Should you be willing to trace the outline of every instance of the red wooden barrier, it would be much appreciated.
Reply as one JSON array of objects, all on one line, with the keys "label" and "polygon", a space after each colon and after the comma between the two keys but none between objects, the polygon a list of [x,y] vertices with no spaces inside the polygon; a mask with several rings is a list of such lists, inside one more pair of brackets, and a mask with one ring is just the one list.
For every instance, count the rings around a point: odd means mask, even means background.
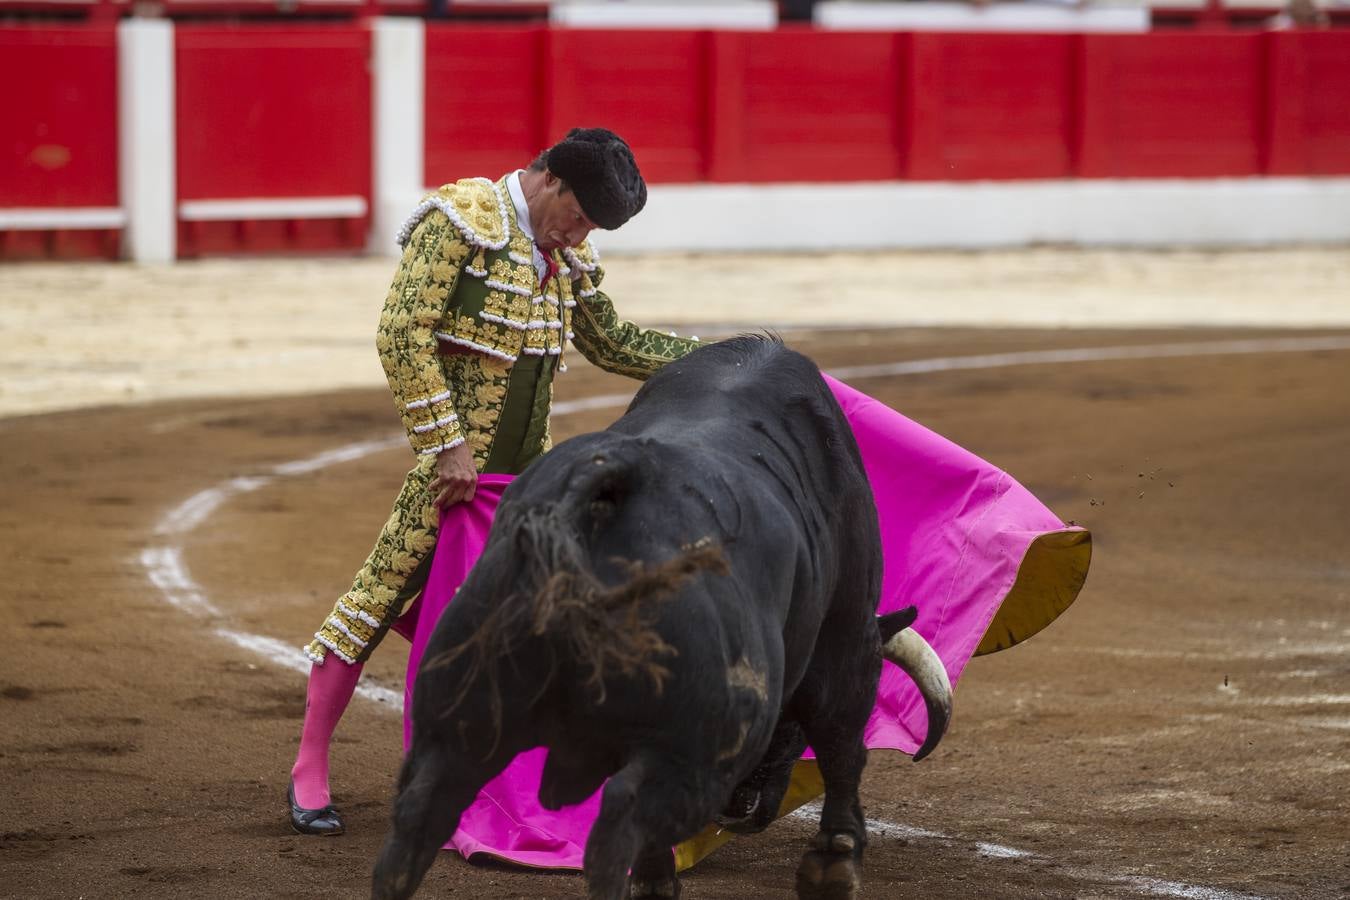
[{"label": "red wooden barrier", "polygon": [[525,166],[549,143],[544,127],[546,99],[550,85],[545,82],[548,29],[529,27],[481,27],[429,24],[426,29],[425,79],[425,185],[435,185],[471,176],[494,177],[511,169]]},{"label": "red wooden barrier", "polygon": [[549,64],[544,93],[549,97],[545,145],[561,138],[570,127],[603,124],[620,134],[633,146],[645,178],[660,182],[699,182],[707,176],[707,57],[711,34],[697,31],[592,31],[559,29],[550,32]]},{"label": "red wooden barrier", "polygon": [[715,32],[712,36],[712,155],[709,177],[716,181],[853,181],[901,178],[899,117],[902,65],[898,42],[894,34],[814,32],[807,30],[782,30],[773,32]]},{"label": "red wooden barrier", "polygon": [[1269,117],[1268,122],[1269,146],[1268,172],[1281,175],[1350,175],[1350,33],[1301,31],[1269,34]]},{"label": "red wooden barrier", "polygon": [[1061,178],[1073,175],[1072,138],[1074,127],[1074,79],[1079,40],[1072,35],[914,33],[907,36],[906,176],[916,179],[945,180],[1040,178]]},{"label": "red wooden barrier", "polygon": [[[4,115],[0,115],[0,209],[18,207],[54,208],[71,207],[116,208],[118,204],[116,61],[115,31],[111,26],[51,26],[0,28],[0,84],[6,85]],[[116,255],[117,230],[0,230],[0,259]]]},{"label": "red wooden barrier", "polygon": [[[371,124],[370,33],[361,26],[236,27],[179,25],[176,32],[177,189],[180,202],[265,198],[363,198],[368,209],[371,191]],[[368,215],[322,217],[269,215],[181,222],[179,235],[181,257],[204,253],[357,248],[363,246]]]},{"label": "red wooden barrier", "polygon": [[[425,184],[523,166],[571,125],[605,124],[629,138],[648,178],[655,183],[1011,179],[1347,175],[1350,167],[1350,31],[1115,35],[915,34],[814,32],[594,31],[431,23],[426,30]],[[181,253],[360,248],[368,222],[363,212],[285,214],[285,204],[312,197],[369,203],[371,188],[371,37],[364,25],[178,26],[175,53],[178,199],[189,206],[180,229]],[[0,27],[0,82],[11,86],[0,135],[0,208],[118,207],[116,34],[110,26]],[[0,235],[0,257],[112,253],[117,233],[11,231]],[[257,199],[258,215],[223,215],[221,201]]]},{"label": "red wooden barrier", "polygon": [[[1095,177],[1214,177],[1264,174],[1329,174],[1350,171],[1350,103],[1350,34],[1337,32],[1092,35],[827,33],[787,29],[769,33],[576,31],[518,28],[470,31],[454,26],[432,26],[428,39],[427,152],[429,183],[471,172],[493,173],[517,166],[573,124],[606,123],[630,139],[650,181],[845,181],[900,178],[942,180]],[[482,73],[502,58],[514,61],[485,84]],[[502,116],[503,107],[523,110],[519,117]]]},{"label": "red wooden barrier", "polygon": [[1080,113],[1079,175],[1085,177],[1210,177],[1254,175],[1262,173],[1263,109],[1265,93],[1263,35],[1226,33],[1139,34],[1135,35],[1084,35],[1079,91]]}]

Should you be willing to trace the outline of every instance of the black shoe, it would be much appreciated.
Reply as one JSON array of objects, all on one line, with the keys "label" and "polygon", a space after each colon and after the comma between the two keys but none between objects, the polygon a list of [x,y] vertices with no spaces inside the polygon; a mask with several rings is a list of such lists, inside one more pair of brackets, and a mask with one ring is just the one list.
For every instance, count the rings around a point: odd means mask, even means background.
[{"label": "black shoe", "polygon": [[334,836],[344,834],[345,826],[336,808],[331,804],[318,809],[309,809],[299,806],[295,799],[293,781],[288,786],[288,798],[291,824],[296,833],[325,836]]}]

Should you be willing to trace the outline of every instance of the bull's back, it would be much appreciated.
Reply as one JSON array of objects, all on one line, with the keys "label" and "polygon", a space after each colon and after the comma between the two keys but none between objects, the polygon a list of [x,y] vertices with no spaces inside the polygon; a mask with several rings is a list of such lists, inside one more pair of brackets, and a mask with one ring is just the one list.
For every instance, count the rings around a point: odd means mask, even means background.
[{"label": "bull's back", "polygon": [[665,367],[645,385],[628,411],[610,430],[644,444],[662,474],[652,493],[667,503],[679,496],[675,520],[689,526],[684,541],[708,536],[726,546],[736,598],[714,615],[745,619],[734,627],[763,631],[764,661],[774,671],[782,670],[781,691],[790,694],[815,648],[815,636],[836,600],[874,610],[880,587],[880,538],[873,498],[850,427],[814,362],[772,340],[750,337],[705,347]]},{"label": "bull's back", "polygon": [[[804,423],[802,419],[839,412],[815,362],[768,336],[747,335],[703,346],[678,360],[669,363],[644,383],[627,411],[610,429],[630,434],[656,436],[696,448],[710,446],[709,439],[721,438],[734,444],[749,421],[796,421],[816,433],[824,423]],[[832,432],[847,426],[840,415],[827,428]]]},{"label": "bull's back", "polygon": [[[544,508],[557,518],[552,530],[574,538],[588,568],[606,585],[620,585],[638,567],[660,566],[699,544],[723,548],[728,571],[698,573],[669,595],[638,599],[673,654],[660,658],[671,674],[662,691],[643,678],[612,672],[597,693],[585,667],[554,670],[554,684],[569,694],[563,705],[602,730],[604,721],[615,735],[644,733],[720,752],[744,737],[747,751],[766,738],[784,698],[792,693],[813,653],[815,636],[843,579],[866,567],[869,516],[875,544],[875,512],[851,432],[813,362],[772,340],[746,337],[700,349],[651,377],[622,418],[605,431],[564,441],[533,465],[507,489],[489,544],[519,549],[520,522]],[[695,734],[670,734],[670,722],[689,723]],[[511,566],[501,566],[502,579],[517,577]],[[502,598],[513,591],[505,587],[493,591]]]},{"label": "bull's back", "polygon": [[814,555],[844,550],[838,545],[862,543],[861,551],[880,553],[873,495],[852,430],[814,362],[771,338],[748,336],[704,347],[668,365],[647,382],[623,417],[610,427],[613,432],[645,441],[666,460],[664,468],[687,475],[681,490],[720,489],[749,511],[741,535],[752,527],[779,531],[785,553],[798,541],[809,545]]}]

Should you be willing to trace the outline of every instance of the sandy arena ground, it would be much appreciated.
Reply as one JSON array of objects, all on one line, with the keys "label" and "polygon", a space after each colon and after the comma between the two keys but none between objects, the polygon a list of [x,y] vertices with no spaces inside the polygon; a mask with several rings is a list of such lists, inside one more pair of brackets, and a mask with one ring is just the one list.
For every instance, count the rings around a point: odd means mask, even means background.
[{"label": "sandy arena ground", "polygon": [[[1060,515],[1094,530],[1094,566],[1080,601],[1044,633],[1018,648],[973,662],[958,688],[956,719],[943,745],[923,764],[880,752],[870,761],[862,798],[874,828],[865,868],[869,898],[1342,898],[1350,888],[1350,355],[1350,250],[1328,248],[1244,253],[1034,252],[811,257],[615,258],[606,286],[631,318],[708,336],[771,325],[829,369],[908,361],[918,373],[855,377],[854,384],[1012,472]],[[405,649],[391,638],[337,734],[333,786],[350,828],[339,840],[291,834],[282,803],[303,707],[303,643],[361,561],[410,460],[374,359],[372,328],[391,265],[387,260],[210,262],[164,269],[96,265],[0,267],[0,535],[9,574],[0,602],[12,642],[0,665],[0,897],[362,897],[382,834],[399,753],[398,697]],[[786,897],[811,823],[792,818],[720,850],[685,877],[687,899]],[[579,877],[469,864],[443,853],[422,894],[486,899],[584,896]],[[575,355],[558,401],[631,392],[633,384],[583,366]],[[940,371],[924,360],[1084,348],[1122,348],[1084,361],[1005,359]],[[604,426],[616,408],[559,415],[557,437]]]}]

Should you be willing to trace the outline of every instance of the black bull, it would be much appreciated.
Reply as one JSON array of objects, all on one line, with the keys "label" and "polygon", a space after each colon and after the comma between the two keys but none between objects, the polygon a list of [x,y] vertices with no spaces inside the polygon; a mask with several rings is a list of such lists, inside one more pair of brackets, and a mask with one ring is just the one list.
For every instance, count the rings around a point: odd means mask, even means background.
[{"label": "black bull", "polygon": [[482,556],[436,627],[418,676],[413,704],[413,742],[401,771],[392,824],[373,876],[375,898],[410,897],[477,792],[522,750],[549,748],[538,799],[549,810],[582,801],[609,779],[583,857],[590,898],[679,896],[671,848],[715,820],[744,831],[764,828],[776,813],[796,758],[809,741],[826,786],[819,830],[797,873],[798,894],[808,898],[853,897],[866,835],[858,792],[866,755],[862,733],[873,704],[884,653],[917,680],[929,706],[928,753],[945,728],[951,693],[936,656],[911,630],[912,610],[876,619],[882,564],[876,509],[851,430],[814,364],[770,338],[744,337],[703,347],[649,379],[622,418],[607,430],[566,441],[529,468],[505,493]]}]

